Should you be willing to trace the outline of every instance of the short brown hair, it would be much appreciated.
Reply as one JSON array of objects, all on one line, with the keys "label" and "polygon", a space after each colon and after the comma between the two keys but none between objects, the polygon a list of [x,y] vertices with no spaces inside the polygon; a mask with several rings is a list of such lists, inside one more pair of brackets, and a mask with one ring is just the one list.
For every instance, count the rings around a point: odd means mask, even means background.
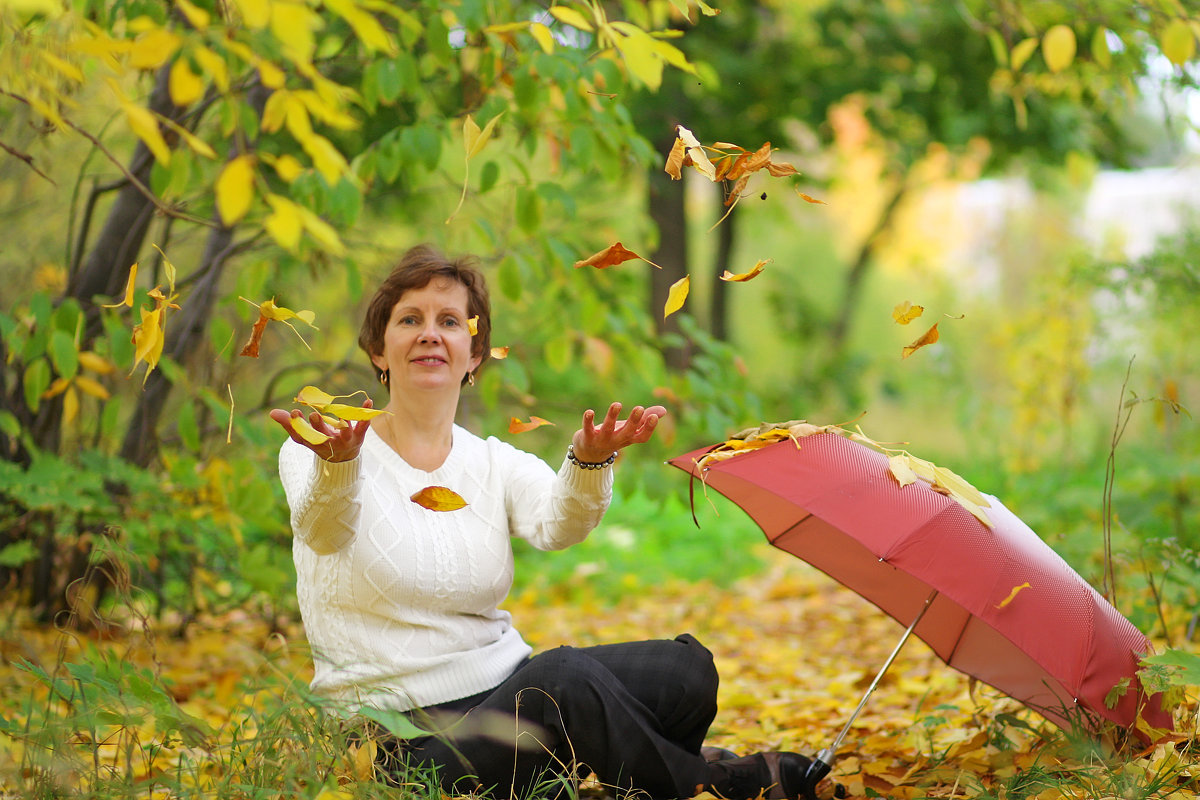
[{"label": "short brown hair", "polygon": [[[472,339],[471,354],[481,359],[480,366],[490,357],[490,303],[486,281],[478,266],[478,260],[472,256],[462,256],[452,260],[431,245],[424,244],[413,247],[406,252],[377,290],[368,307],[361,326],[358,343],[369,357],[382,354],[386,329],[393,309],[405,292],[423,288],[439,277],[464,285],[468,293],[467,317],[478,317],[476,334]],[[371,362],[378,378],[383,372]]]}]

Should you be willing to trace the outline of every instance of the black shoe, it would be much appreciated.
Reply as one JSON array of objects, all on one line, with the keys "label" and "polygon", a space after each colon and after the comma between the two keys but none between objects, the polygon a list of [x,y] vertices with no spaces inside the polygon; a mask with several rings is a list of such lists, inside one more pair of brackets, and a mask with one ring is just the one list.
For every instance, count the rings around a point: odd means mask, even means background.
[{"label": "black shoe", "polygon": [[711,763],[716,761],[736,759],[739,756],[735,752],[724,748],[713,746],[702,746],[700,750],[700,754],[707,762]]},{"label": "black shoe", "polygon": [[754,800],[761,796],[769,800],[816,800],[815,794],[806,784],[805,777],[811,759],[797,753],[772,751],[712,762],[710,768],[712,779],[709,791],[727,800]]}]

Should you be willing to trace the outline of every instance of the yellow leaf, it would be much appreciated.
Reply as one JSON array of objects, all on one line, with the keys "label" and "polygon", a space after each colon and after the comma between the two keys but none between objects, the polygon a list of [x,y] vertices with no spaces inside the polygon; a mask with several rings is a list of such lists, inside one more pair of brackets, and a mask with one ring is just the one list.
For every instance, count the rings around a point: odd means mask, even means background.
[{"label": "yellow leaf", "polygon": [[235,4],[241,12],[243,22],[249,29],[260,29],[265,27],[269,24],[271,16],[271,0],[234,0]]},{"label": "yellow leaf", "polygon": [[291,319],[298,319],[315,328],[313,324],[315,317],[315,313],[309,310],[304,310],[297,312],[285,307],[277,306],[272,298],[263,302],[259,307],[261,313],[269,319],[276,321],[281,321],[285,322]]},{"label": "yellow leaf", "polygon": [[244,154],[234,158],[227,163],[215,182],[216,204],[223,223],[226,227],[231,227],[244,216],[249,209],[253,200],[254,166],[255,159],[252,155]]},{"label": "yellow leaf", "polygon": [[334,402],[337,398],[315,386],[309,385],[303,388],[294,399],[298,403],[309,406],[317,410],[321,410],[327,405]]},{"label": "yellow leaf", "polygon": [[994,608],[1002,609],[1009,605],[1023,589],[1031,588],[1031,585],[1028,581],[1013,587],[1009,595]]},{"label": "yellow leaf", "polygon": [[109,400],[110,394],[103,385],[91,378],[81,375],[77,375],[74,379],[75,386],[84,393],[101,400]]},{"label": "yellow leaf", "polygon": [[377,409],[338,403],[329,403],[322,408],[323,413],[331,414],[343,420],[353,420],[357,421],[373,419],[384,413],[390,413],[382,409]]},{"label": "yellow leaf", "polygon": [[63,424],[69,424],[76,418],[79,408],[79,399],[78,394],[73,386],[67,389],[63,399]]},{"label": "yellow leaf", "polygon": [[289,154],[285,154],[275,158],[272,166],[281,179],[290,184],[300,176],[304,171],[303,165],[295,158]]},{"label": "yellow leaf", "polygon": [[431,486],[423,489],[411,496],[411,500],[426,509],[439,512],[452,511],[465,507],[467,503],[461,496],[448,488],[437,486]]},{"label": "yellow leaf", "polygon": [[892,315],[895,322],[902,325],[906,325],[913,320],[921,316],[924,310],[923,306],[910,304],[912,303],[906,300],[896,305],[893,310]]},{"label": "yellow leaf", "polygon": [[329,184],[336,184],[343,173],[349,173],[349,166],[342,155],[328,139],[318,134],[312,133],[302,139],[301,144],[306,153],[312,158],[315,167],[319,171]]},{"label": "yellow leaf", "polygon": [[556,5],[551,7],[549,11],[556,19],[563,23],[584,31],[589,32],[593,32],[593,26],[581,13],[574,9],[563,6]]},{"label": "yellow leaf", "polygon": [[174,121],[169,118],[155,114],[160,123],[165,125],[182,138],[191,150],[204,157],[212,159],[216,159],[216,153],[206,142]]},{"label": "yellow leaf", "polygon": [[972,485],[952,471],[943,467],[934,467],[935,483],[949,491],[953,495],[960,497],[982,507],[991,506],[988,500],[976,489]]},{"label": "yellow leaf", "polygon": [[63,76],[77,83],[84,83],[84,74],[76,65],[61,58],[45,50],[39,50],[38,52],[42,59]]},{"label": "yellow leaf", "polygon": [[664,307],[664,319],[682,308],[688,294],[690,286],[690,276],[686,275],[677,281],[670,287],[668,298]]},{"label": "yellow leaf", "polygon": [[105,376],[115,371],[113,364],[103,357],[92,351],[83,351],[78,354],[78,359],[81,367]]},{"label": "yellow leaf", "polygon": [[101,307],[108,308],[114,308],[122,306],[128,306],[132,309],[138,265],[136,261],[130,268],[124,297],[121,302],[114,304],[105,304]]},{"label": "yellow leaf", "polygon": [[187,0],[175,0],[176,5],[194,28],[199,31],[204,31],[208,27],[210,20],[210,16],[208,12],[198,7]]},{"label": "yellow leaf", "polygon": [[1053,72],[1059,72],[1070,66],[1074,59],[1076,51],[1076,38],[1073,29],[1066,25],[1061,24],[1051,27],[1042,38],[1042,53],[1048,68]]},{"label": "yellow leaf", "polygon": [[1093,58],[1099,66],[1106,70],[1112,67],[1112,58],[1111,51],[1108,44],[1108,36],[1106,27],[1098,27],[1094,33],[1091,40],[1091,52]]},{"label": "yellow leaf", "polygon": [[134,370],[140,362],[146,362],[147,368],[143,381],[144,384],[150,372],[155,369],[160,358],[164,343],[164,334],[162,326],[163,307],[159,306],[152,311],[141,308],[141,323],[134,327],[132,340],[135,347],[134,360]]},{"label": "yellow leaf", "polygon": [[61,377],[54,380],[51,384],[41,395],[41,399],[49,399],[59,395],[66,391],[71,386],[71,380]]},{"label": "yellow leaf", "polygon": [[328,441],[331,437],[317,430],[302,416],[291,418],[291,425],[294,431],[310,444],[319,445]]},{"label": "yellow leaf", "polygon": [[192,71],[187,59],[181,57],[174,62],[169,73],[168,87],[172,102],[178,107],[185,107],[190,105],[203,97],[205,89],[204,80]]},{"label": "yellow leaf", "polygon": [[585,259],[575,262],[574,267],[579,268],[590,266],[599,269],[611,267],[632,259],[639,259],[644,260],[656,267],[658,266],[632,251],[625,248],[621,242],[617,242]]},{"label": "yellow leaf", "polygon": [[904,347],[902,351],[902,359],[905,359],[917,350],[927,345],[937,342],[939,338],[939,334],[937,328],[937,322],[932,327],[910,345]]},{"label": "yellow leaf", "polygon": [[481,152],[491,138],[495,125],[502,114],[498,114],[490,120],[481,130],[469,115],[464,123],[464,140],[467,160]]},{"label": "yellow leaf", "polygon": [[147,109],[128,101],[123,101],[123,108],[131,129],[153,154],[159,163],[165,166],[170,162],[170,150],[163,137],[154,114]]},{"label": "yellow leaf", "polygon": [[661,86],[664,62],[656,52],[655,41],[649,34],[633,26],[628,26],[634,29],[627,34],[614,36],[614,42],[630,72],[653,92]]},{"label": "yellow leaf", "polygon": [[898,482],[901,488],[915,482],[919,478],[909,465],[909,458],[901,453],[888,458],[889,466],[889,471]]},{"label": "yellow leaf", "polygon": [[468,329],[471,336],[477,335],[478,331],[478,322],[479,318],[477,314],[467,320]]},{"label": "yellow leaf", "polygon": [[224,59],[207,47],[195,46],[191,51],[192,56],[206,76],[211,78],[216,86],[223,92],[228,90],[229,86],[228,71]]},{"label": "yellow leaf", "polygon": [[763,270],[767,264],[774,259],[766,259],[758,261],[753,269],[749,272],[738,274],[734,274],[727,270],[720,276],[721,280],[733,282],[746,282],[758,276]]},{"label": "yellow leaf", "polygon": [[282,247],[291,252],[297,251],[303,230],[303,225],[300,213],[296,210],[296,206],[290,199],[274,194],[268,194],[266,199],[272,210],[264,221],[264,227],[270,236]]},{"label": "yellow leaf", "polygon": [[496,359],[504,359],[508,357],[509,350],[509,346],[498,346],[490,348],[490,357]]},{"label": "yellow leaf", "polygon": [[683,140],[686,147],[686,154],[691,160],[692,166],[712,180],[716,180],[716,172],[703,147],[694,134],[688,129],[681,125],[676,125],[677,138]]},{"label": "yellow leaf", "polygon": [[156,27],[142,34],[134,41],[129,53],[129,63],[132,68],[149,70],[156,69],[166,62],[176,51],[181,43],[180,37],[167,29]]},{"label": "yellow leaf", "polygon": [[335,230],[327,223],[310,210],[302,205],[297,205],[296,207],[301,216],[305,229],[318,243],[321,247],[332,255],[339,256],[343,254],[345,249]]},{"label": "yellow leaf", "polygon": [[668,155],[664,170],[673,180],[682,180],[682,168],[686,152],[686,145],[683,140],[677,136],[671,150]]},{"label": "yellow leaf", "polygon": [[1161,39],[1161,48],[1164,55],[1174,64],[1181,67],[1193,57],[1196,51],[1196,35],[1185,20],[1177,18],[1171,21],[1163,31]]},{"label": "yellow leaf", "polygon": [[315,40],[313,29],[319,25],[320,19],[315,13],[302,3],[285,0],[273,0],[271,4],[270,27],[272,32],[283,46],[284,51],[292,61],[302,64],[308,64],[315,48]]},{"label": "yellow leaf", "polygon": [[1010,55],[1011,68],[1015,72],[1019,71],[1021,68],[1037,49],[1039,42],[1036,37],[1031,37],[1023,40],[1015,45],[1012,49]]},{"label": "yellow leaf", "polygon": [[797,189],[797,194],[806,202],[812,204],[826,204],[825,201],[812,197],[802,192]]},{"label": "yellow leaf", "polygon": [[511,417],[508,429],[509,434],[521,434],[535,429],[544,425],[553,425],[555,424],[541,417],[531,415],[529,422],[523,422],[515,417]]},{"label": "yellow leaf", "polygon": [[352,28],[359,39],[368,50],[394,54],[396,47],[390,36],[373,16],[365,12],[349,0],[325,0],[325,6],[341,16]]},{"label": "yellow leaf", "polygon": [[554,52],[555,42],[552,34],[548,27],[544,24],[534,22],[530,28],[530,32],[539,45],[546,54],[551,54]]}]

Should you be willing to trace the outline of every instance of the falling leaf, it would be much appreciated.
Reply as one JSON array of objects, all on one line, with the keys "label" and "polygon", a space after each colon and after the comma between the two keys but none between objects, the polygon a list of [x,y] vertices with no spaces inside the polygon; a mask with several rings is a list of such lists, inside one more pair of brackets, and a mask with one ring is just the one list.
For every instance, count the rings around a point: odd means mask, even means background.
[{"label": "falling leaf", "polygon": [[124,297],[121,301],[115,304],[105,304],[101,307],[108,308],[115,308],[125,306],[132,308],[135,289],[138,266],[137,261],[130,267]]},{"label": "falling leaf", "polygon": [[574,267],[580,268],[589,266],[602,269],[614,266],[629,260],[638,259],[643,260],[658,268],[660,267],[642,256],[626,248],[618,241],[601,251],[584,260],[575,262]]},{"label": "falling leaf", "polygon": [[905,359],[917,350],[927,345],[937,342],[939,338],[939,334],[937,328],[937,322],[932,327],[910,345],[904,347],[902,353],[902,359]]},{"label": "falling leaf", "polygon": [[769,174],[773,177],[785,177],[799,173],[796,167],[787,162],[777,162],[771,161],[766,164],[766,168]]},{"label": "falling leaf", "polygon": [[924,310],[923,306],[910,304],[912,303],[906,300],[896,305],[893,310],[892,314],[893,318],[898,324],[905,325],[922,315]]},{"label": "falling leaf", "polygon": [[684,142],[687,157],[690,161],[692,166],[712,180],[715,180],[715,168],[709,159],[702,145],[692,132],[682,125],[677,125],[676,129],[678,138]]},{"label": "falling leaf", "polygon": [[465,201],[466,194],[468,189],[470,161],[475,156],[482,151],[490,140],[496,124],[504,112],[494,117],[481,129],[470,114],[464,120],[463,129],[464,151],[465,155],[464,162],[465,167],[462,191],[457,205],[446,221],[448,225],[455,217]]},{"label": "falling leaf", "polygon": [[690,287],[690,276],[686,275],[674,283],[669,290],[668,298],[665,304],[663,318],[665,319],[673,313],[679,310],[683,306],[688,294]]},{"label": "falling leaf", "polygon": [[490,348],[490,357],[494,359],[506,359],[508,356],[510,348],[507,346],[498,346]]},{"label": "falling leaf", "polygon": [[151,370],[155,369],[162,353],[165,337],[162,320],[163,308],[158,307],[151,311],[144,308],[140,308],[141,322],[133,329],[132,342],[135,346],[134,361],[134,370],[143,360],[147,365],[147,369],[143,379],[144,384]]},{"label": "falling leaf", "polygon": [[457,510],[466,506],[466,501],[459,495],[450,489],[438,486],[429,486],[412,495],[410,499],[415,503],[431,511],[442,512]]},{"label": "falling leaf", "polygon": [[754,268],[749,272],[738,274],[734,274],[727,270],[720,276],[720,280],[734,282],[743,282],[751,280],[760,274],[763,270],[766,264],[770,263],[773,259],[765,259],[757,262]]},{"label": "falling leaf", "polygon": [[796,192],[802,199],[808,203],[813,204],[828,204],[824,201],[820,200],[802,192],[801,193],[797,188]]},{"label": "falling leaf", "polygon": [[294,431],[310,444],[319,445],[328,441],[331,437],[317,430],[302,416],[291,418],[291,425]]},{"label": "falling leaf", "polygon": [[478,334],[478,324],[479,316],[475,315],[467,320],[468,331],[472,337]]},{"label": "falling leaf", "polygon": [[259,318],[255,321],[250,338],[238,354],[242,356],[258,358],[262,336],[269,321],[278,321],[288,326],[306,346],[310,349],[303,337],[291,322],[292,319],[298,319],[311,327],[315,330],[319,330],[313,323],[315,319],[315,313],[309,310],[296,311],[276,305],[273,298],[257,304],[241,296],[241,299],[257,307],[260,312]]},{"label": "falling leaf", "polygon": [[664,171],[674,180],[680,180],[682,177],[682,169],[686,152],[686,146],[683,139],[677,137],[668,156]]},{"label": "falling leaf", "polygon": [[531,415],[529,422],[523,422],[515,417],[510,418],[510,422],[508,428],[509,434],[521,434],[535,429],[544,425],[553,425],[556,424],[540,417]]},{"label": "falling leaf", "polygon": [[998,609],[1002,609],[1009,605],[1023,589],[1031,588],[1031,585],[1028,581],[1021,584],[1013,587],[1010,593],[1002,602],[994,607]]},{"label": "falling leaf", "polygon": [[[352,395],[336,396],[322,390],[315,386],[308,385],[304,387],[293,400],[299,404],[307,406],[324,415],[329,414],[341,420],[352,420],[357,421],[373,419],[384,413],[390,413],[383,409],[375,409],[335,402],[340,399],[348,399],[364,392],[356,392]],[[344,427],[344,423],[339,424],[336,420],[332,425],[336,427]]]}]

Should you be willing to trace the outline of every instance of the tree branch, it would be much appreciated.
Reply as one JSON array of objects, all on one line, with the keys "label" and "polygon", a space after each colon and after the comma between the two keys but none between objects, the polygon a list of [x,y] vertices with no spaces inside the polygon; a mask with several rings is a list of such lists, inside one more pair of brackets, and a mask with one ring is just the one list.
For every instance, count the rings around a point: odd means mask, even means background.
[{"label": "tree branch", "polygon": [[39,169],[33,162],[33,157],[14,148],[0,141],[0,147],[11,155],[24,162],[32,170],[40,176],[48,181],[53,185],[57,186],[54,180]]}]

